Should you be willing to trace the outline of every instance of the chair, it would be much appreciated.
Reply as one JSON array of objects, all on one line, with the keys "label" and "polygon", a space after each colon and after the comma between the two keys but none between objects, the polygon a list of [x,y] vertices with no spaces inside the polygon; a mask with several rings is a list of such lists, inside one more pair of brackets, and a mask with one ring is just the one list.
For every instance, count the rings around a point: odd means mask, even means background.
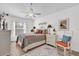
[{"label": "chair", "polygon": [[58,46],[64,48],[64,56],[68,54],[66,54],[68,48],[71,53],[71,36],[67,36],[66,34],[64,35],[63,33],[63,36],[60,42],[57,38],[56,43],[56,49]]}]

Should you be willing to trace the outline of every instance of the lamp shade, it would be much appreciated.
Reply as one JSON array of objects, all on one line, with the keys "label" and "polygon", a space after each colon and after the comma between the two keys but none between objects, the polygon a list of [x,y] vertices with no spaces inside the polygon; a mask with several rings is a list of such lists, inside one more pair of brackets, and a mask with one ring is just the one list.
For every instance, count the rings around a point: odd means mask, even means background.
[{"label": "lamp shade", "polygon": [[35,25],[33,28],[34,29],[36,29]]},{"label": "lamp shade", "polygon": [[33,28],[32,30],[31,28],[31,32],[34,32]]},{"label": "lamp shade", "polygon": [[48,28],[52,28],[52,27],[49,23]]}]

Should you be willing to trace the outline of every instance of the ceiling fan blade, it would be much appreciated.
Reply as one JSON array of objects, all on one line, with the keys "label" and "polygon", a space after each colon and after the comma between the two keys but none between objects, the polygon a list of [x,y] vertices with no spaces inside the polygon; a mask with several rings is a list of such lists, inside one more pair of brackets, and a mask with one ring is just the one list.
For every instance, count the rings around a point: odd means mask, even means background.
[{"label": "ceiling fan blade", "polygon": [[30,12],[34,13],[33,12],[33,8],[30,8]]},{"label": "ceiling fan blade", "polygon": [[34,14],[33,17],[36,17]]},{"label": "ceiling fan blade", "polygon": [[36,15],[41,15],[41,13],[33,13]]}]

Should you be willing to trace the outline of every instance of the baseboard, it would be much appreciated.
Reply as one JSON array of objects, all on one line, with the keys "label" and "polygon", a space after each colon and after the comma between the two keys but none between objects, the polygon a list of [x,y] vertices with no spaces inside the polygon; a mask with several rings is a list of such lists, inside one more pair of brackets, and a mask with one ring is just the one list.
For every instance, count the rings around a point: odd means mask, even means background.
[{"label": "baseboard", "polygon": [[72,54],[76,56],[79,56],[79,52],[72,50]]},{"label": "baseboard", "polygon": [[12,42],[17,42],[15,41],[9,41]]}]

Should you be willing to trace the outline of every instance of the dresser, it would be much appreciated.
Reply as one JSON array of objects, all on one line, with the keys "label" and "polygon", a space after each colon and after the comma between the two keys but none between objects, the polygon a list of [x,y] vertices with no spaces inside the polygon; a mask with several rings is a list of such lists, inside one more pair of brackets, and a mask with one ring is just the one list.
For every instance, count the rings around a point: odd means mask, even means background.
[{"label": "dresser", "polygon": [[53,46],[57,46],[55,44],[56,38],[56,34],[54,33],[52,34],[46,34],[46,44],[52,45]]},{"label": "dresser", "polygon": [[9,30],[0,30],[0,56],[9,55],[10,55],[10,43],[11,31]]}]

